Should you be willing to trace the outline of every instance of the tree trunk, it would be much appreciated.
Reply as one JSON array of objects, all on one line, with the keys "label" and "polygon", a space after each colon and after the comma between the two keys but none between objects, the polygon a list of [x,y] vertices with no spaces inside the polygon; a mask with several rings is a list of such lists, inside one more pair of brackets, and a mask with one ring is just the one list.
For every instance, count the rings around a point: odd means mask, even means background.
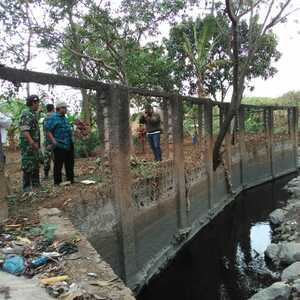
[{"label": "tree trunk", "polygon": [[239,109],[242,97],[244,91],[245,71],[241,72],[240,66],[239,51],[240,47],[239,34],[239,27],[238,20],[233,14],[231,8],[231,4],[230,0],[226,0],[226,12],[228,16],[231,21],[232,25],[231,32],[232,30],[232,47],[233,51],[232,55],[233,65],[233,92],[229,109],[221,127],[214,146],[213,153],[213,168],[215,171],[220,164],[222,160],[220,156],[220,150],[223,142],[225,138],[226,134],[230,127],[232,119],[233,119]]},{"label": "tree trunk", "polygon": [[234,91],[232,97],[231,103],[229,109],[223,122],[218,135],[214,146],[213,155],[213,167],[215,171],[221,162],[220,151],[223,142],[225,138],[226,134],[230,128],[231,122],[236,115],[239,110],[243,93],[244,91],[244,78],[241,79],[238,84],[237,91]]}]

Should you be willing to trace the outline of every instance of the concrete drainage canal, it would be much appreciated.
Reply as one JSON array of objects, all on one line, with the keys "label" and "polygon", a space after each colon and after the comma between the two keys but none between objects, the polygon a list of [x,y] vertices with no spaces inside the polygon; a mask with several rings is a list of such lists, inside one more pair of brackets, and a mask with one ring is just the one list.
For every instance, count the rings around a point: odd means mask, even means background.
[{"label": "concrete drainage canal", "polygon": [[168,299],[177,300],[239,300],[248,299],[260,289],[266,287],[279,280],[280,273],[268,266],[265,260],[264,252],[272,240],[273,232],[269,222],[269,214],[277,208],[284,206],[288,198],[288,193],[282,189],[287,182],[292,179],[294,175],[290,175],[243,192],[209,224],[201,230],[199,234],[183,248],[169,266],[151,281],[137,296],[137,300],[164,300]]}]

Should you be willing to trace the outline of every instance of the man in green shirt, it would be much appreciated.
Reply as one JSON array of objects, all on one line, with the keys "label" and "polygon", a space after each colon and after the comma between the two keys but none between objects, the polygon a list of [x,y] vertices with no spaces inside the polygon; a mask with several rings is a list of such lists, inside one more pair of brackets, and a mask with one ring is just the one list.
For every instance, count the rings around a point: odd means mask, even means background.
[{"label": "man in green shirt", "polygon": [[46,125],[49,120],[54,112],[54,105],[52,104],[47,104],[46,106],[47,114],[43,121],[44,139],[44,171],[45,179],[48,179],[49,172],[51,167],[51,161],[53,158],[53,152],[51,143],[48,141],[46,129]]},{"label": "man in green shirt", "polygon": [[40,161],[40,130],[38,122],[38,116],[37,112],[39,108],[39,97],[35,95],[30,95],[32,96],[27,97],[26,102],[27,108],[22,112],[19,123],[20,131],[20,143],[19,143],[21,154],[21,165],[23,173],[23,191],[27,192],[31,190],[31,187],[39,187],[40,185],[39,173]]}]

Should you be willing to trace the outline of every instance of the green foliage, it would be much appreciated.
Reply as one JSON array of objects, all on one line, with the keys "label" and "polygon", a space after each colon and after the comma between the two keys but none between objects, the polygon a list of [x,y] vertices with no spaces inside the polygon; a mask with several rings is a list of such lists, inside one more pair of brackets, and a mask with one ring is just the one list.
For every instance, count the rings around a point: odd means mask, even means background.
[{"label": "green foliage", "polygon": [[92,131],[88,138],[84,139],[75,139],[74,144],[75,151],[75,155],[78,157],[88,157],[92,155],[96,147],[100,145],[99,138],[97,131]]},{"label": "green foliage", "polygon": [[262,117],[262,112],[258,113],[252,113],[251,111],[247,111],[245,117],[245,131],[248,133],[256,133],[263,132],[264,130],[264,125]]},{"label": "green foliage", "polygon": [[11,117],[12,123],[9,129],[9,136],[11,137],[15,137],[18,132],[19,128],[19,120],[22,112],[25,108],[26,106],[25,101],[17,98],[10,98],[7,100],[0,101],[0,107],[2,112],[6,113]]},{"label": "green foliage", "polygon": [[136,158],[138,157],[132,156],[130,162],[131,169],[135,175],[136,177],[148,179],[146,178],[152,178],[156,176],[157,176],[160,165],[160,163],[155,161],[146,161]]},{"label": "green foliage", "polygon": [[[171,28],[169,38],[164,41],[166,45],[170,59],[174,61],[174,72],[173,74],[176,85],[181,91],[186,91],[190,94],[195,94],[197,89],[197,75],[202,74],[204,92],[212,96],[215,100],[219,100],[223,101],[229,88],[233,82],[233,67],[231,58],[229,54],[231,50],[228,40],[230,33],[229,20],[220,12],[214,17],[210,16],[205,18],[189,19],[185,19],[180,23]],[[258,77],[266,79],[274,75],[277,71],[272,65],[274,61],[278,61],[280,54],[276,48],[278,43],[276,37],[273,33],[269,33],[258,38],[255,54],[250,62],[246,74],[247,84],[250,84],[251,79]],[[245,64],[249,48],[249,25],[242,20],[240,34],[240,63]],[[256,23],[252,33],[254,36],[259,35],[260,26]],[[216,28],[216,24],[222,28],[222,35]],[[188,85],[182,84],[187,81]]]}]

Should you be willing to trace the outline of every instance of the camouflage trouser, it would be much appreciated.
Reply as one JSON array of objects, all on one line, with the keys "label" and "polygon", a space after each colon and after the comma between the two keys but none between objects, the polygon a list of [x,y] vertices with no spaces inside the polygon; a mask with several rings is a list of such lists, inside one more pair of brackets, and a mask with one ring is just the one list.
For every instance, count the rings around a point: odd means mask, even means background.
[{"label": "camouflage trouser", "polygon": [[43,155],[44,156],[43,159],[44,169],[45,173],[50,171],[51,166],[51,160],[53,160],[53,154],[52,150],[45,149]]},{"label": "camouflage trouser", "polygon": [[40,185],[39,174],[40,161],[41,159],[39,151],[34,150],[29,148],[21,149],[21,165],[23,172],[23,188],[24,190],[28,188],[32,185],[33,186],[38,186]]}]

